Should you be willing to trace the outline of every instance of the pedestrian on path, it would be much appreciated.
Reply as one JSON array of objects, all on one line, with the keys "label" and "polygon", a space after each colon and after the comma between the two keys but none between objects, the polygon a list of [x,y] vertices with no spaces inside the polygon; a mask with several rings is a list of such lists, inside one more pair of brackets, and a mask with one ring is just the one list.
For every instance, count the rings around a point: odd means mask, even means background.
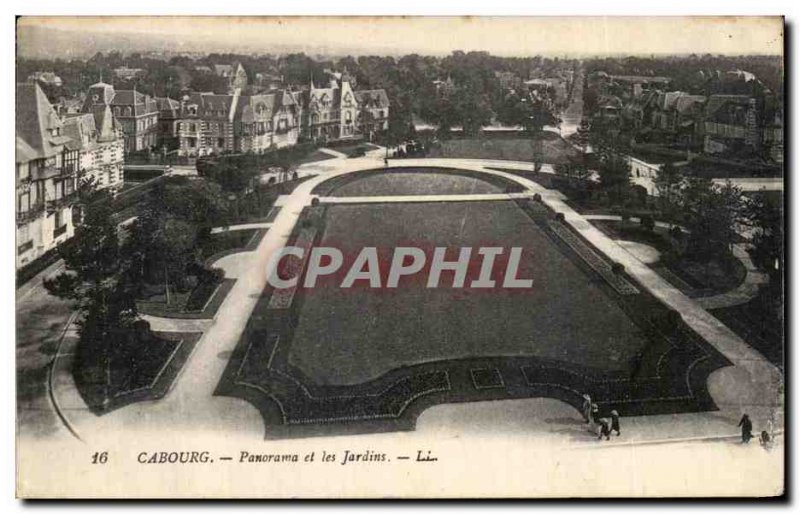
[{"label": "pedestrian on path", "polygon": [[600,429],[598,439],[601,440],[605,435],[606,440],[609,440],[611,431],[609,427],[609,420],[604,418],[600,420]]},{"label": "pedestrian on path", "polygon": [[760,433],[759,441],[762,447],[766,449],[770,449],[772,445],[772,439],[768,431],[766,430],[765,430]]},{"label": "pedestrian on path", "polygon": [[620,429],[619,414],[616,410],[612,410],[611,413],[611,430],[615,432],[617,436],[620,436]]},{"label": "pedestrian on path", "polygon": [[770,438],[770,440],[774,440],[775,415],[773,411],[769,417],[767,421],[767,426],[766,430]]},{"label": "pedestrian on path", "polygon": [[738,426],[741,427],[741,433],[742,443],[749,443],[749,440],[753,438],[752,430],[753,428],[752,423],[748,415],[749,414],[744,414],[739,423]]},{"label": "pedestrian on path", "polygon": [[591,397],[587,394],[583,394],[583,402],[581,411],[584,419],[587,423],[589,423],[591,412],[591,408],[592,404]]},{"label": "pedestrian on path", "polygon": [[596,403],[591,403],[589,415],[589,431],[594,434],[597,435],[598,426],[597,424],[599,420],[599,409]]}]

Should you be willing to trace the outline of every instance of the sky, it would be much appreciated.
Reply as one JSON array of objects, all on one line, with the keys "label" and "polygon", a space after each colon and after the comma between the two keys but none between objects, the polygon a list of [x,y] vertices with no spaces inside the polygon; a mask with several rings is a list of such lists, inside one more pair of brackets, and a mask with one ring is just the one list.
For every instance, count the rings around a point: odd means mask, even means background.
[{"label": "sky", "polygon": [[[189,43],[200,50],[212,52],[238,48],[262,49],[268,54],[273,47],[312,47],[330,52],[403,54],[412,52],[436,55],[448,54],[454,50],[480,50],[503,56],[531,55],[664,54],[781,54],[783,46],[783,26],[781,17],[465,17],[111,17],[22,17],[17,27],[47,27],[79,33],[83,37],[104,33],[152,34],[169,41]],[[19,43],[22,48],[37,43],[25,40],[26,31],[20,30]]]}]

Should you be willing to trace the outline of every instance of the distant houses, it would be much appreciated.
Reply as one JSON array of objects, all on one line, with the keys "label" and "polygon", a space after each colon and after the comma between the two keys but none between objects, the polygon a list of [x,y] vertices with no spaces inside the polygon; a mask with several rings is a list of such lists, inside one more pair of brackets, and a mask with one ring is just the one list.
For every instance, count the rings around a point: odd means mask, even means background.
[{"label": "distant houses", "polygon": [[351,86],[351,77],[345,72],[339,74],[329,74],[330,82],[324,87],[319,87],[312,80],[309,85],[298,90],[283,88],[252,94],[237,88],[230,94],[194,93],[185,96],[180,102],[180,114],[175,122],[178,140],[178,155],[193,157],[232,152],[248,152],[259,153],[296,144],[301,137],[322,142],[334,140],[363,138],[372,139],[388,127],[390,105],[385,91],[381,89],[356,91]]},{"label": "distant houses", "polygon": [[158,105],[155,98],[134,90],[117,90],[111,85],[101,82],[90,86],[82,111],[88,113],[109,106],[123,131],[125,139],[125,152],[129,153],[153,150],[158,144]]},{"label": "distant houses", "polygon": [[[767,90],[760,96],[753,94],[723,94],[701,95],[669,89],[671,80],[667,77],[612,75],[597,70],[589,75],[589,84],[597,96],[591,114],[594,122],[619,131],[626,130],[642,141],[710,154],[739,155],[760,155],[776,163],[783,163],[783,119],[782,112],[771,92]],[[713,74],[720,80],[733,80],[752,83],[758,80],[752,73],[737,70],[733,72]],[[703,72],[700,78],[704,80],[707,74]]]}]

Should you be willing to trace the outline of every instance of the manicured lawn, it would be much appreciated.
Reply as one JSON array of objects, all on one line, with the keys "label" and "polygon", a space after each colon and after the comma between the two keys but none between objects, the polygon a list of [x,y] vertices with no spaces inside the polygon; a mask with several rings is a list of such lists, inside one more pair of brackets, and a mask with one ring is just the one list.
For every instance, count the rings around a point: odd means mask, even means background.
[{"label": "manicured lawn", "polygon": [[784,369],[784,321],[773,307],[763,288],[759,294],[749,302],[740,305],[709,311],[719,319],[771,362],[779,368]]},{"label": "manicured lawn", "polygon": [[97,414],[102,414],[139,401],[146,401],[159,399],[167,393],[172,383],[184,365],[201,334],[172,332],[170,333],[150,333],[144,339],[128,345],[125,351],[113,356],[108,367],[97,366],[97,362],[91,357],[81,357],[80,349],[73,362],[73,373],[78,391],[90,409]]},{"label": "manicured lawn", "polygon": [[[462,138],[443,141],[439,148],[432,148],[427,156],[431,157],[511,160],[515,161],[532,162],[534,151],[531,137],[506,137],[500,138],[477,137],[473,138]],[[565,162],[569,156],[577,155],[577,150],[555,134],[543,132],[542,159],[544,163],[555,164]]]},{"label": "manicured lawn", "polygon": [[669,253],[672,247],[671,239],[665,228],[655,227],[653,231],[644,230],[639,223],[602,220],[595,220],[591,222],[611,238],[635,242],[655,247],[661,254],[663,259],[651,265],[660,273],[665,268],[664,278],[690,296],[706,296],[725,292],[737,288],[745,278],[746,270],[740,261],[730,254],[720,260],[704,263],[695,262],[684,258],[678,259],[670,257]]},{"label": "manicured lawn", "polygon": [[305,164],[309,163],[318,162],[336,158],[332,155],[319,150],[315,150],[315,151],[304,157],[298,160],[298,164]]},{"label": "manicured lawn", "polygon": [[663,254],[669,251],[671,247],[666,229],[660,227],[656,227],[651,231],[642,228],[640,223],[631,221],[625,222],[601,220],[593,220],[592,224],[614,239],[618,239],[627,241],[631,241],[651,246]]},{"label": "manicured lawn", "polygon": [[680,162],[688,160],[685,152],[671,150],[667,150],[660,153],[657,149],[639,148],[626,149],[624,152],[633,157],[652,164],[659,164]]},{"label": "manicured lawn", "polygon": [[257,233],[260,233],[259,229],[247,229],[243,230],[234,230],[216,233],[209,236],[202,247],[202,255],[206,259],[218,254],[238,250],[244,250],[250,245]]},{"label": "manicured lawn", "polygon": [[343,197],[347,196],[416,195],[433,195],[480,194],[508,192],[509,188],[515,190],[523,189],[516,184],[498,177],[474,174],[461,171],[455,172],[425,168],[409,168],[380,169],[375,171],[343,176],[328,181],[313,191],[317,194]]},{"label": "manicured lawn", "polygon": [[[336,205],[328,208],[326,229],[319,245],[340,247],[347,256],[368,245],[387,250],[411,241],[424,248],[436,247],[481,246],[523,247],[522,276],[533,278],[535,287],[526,290],[428,289],[422,279],[401,281],[397,290],[342,289],[329,283],[306,292],[300,320],[294,334],[289,361],[320,384],[354,384],[367,381],[400,366],[435,360],[497,355],[532,355],[607,370],[625,370],[643,342],[639,330],[617,304],[546,238],[544,233],[511,201],[473,203]],[[474,277],[480,266],[475,266],[468,276]]]},{"label": "manicured lawn", "polygon": [[695,176],[711,179],[716,178],[769,178],[782,177],[783,173],[781,168],[777,166],[765,166],[757,163],[749,164],[745,162],[737,162],[729,163],[709,161],[705,161],[701,159],[697,159],[682,169],[688,174]]},{"label": "manicured lawn", "polygon": [[[544,205],[533,200],[473,202],[323,204],[305,209],[288,242],[340,248],[345,263],[339,273],[319,278],[315,287],[279,297],[269,285],[263,290],[214,394],[242,398],[260,409],[269,438],[411,429],[421,411],[434,404],[547,396],[580,407],[583,392],[591,394],[605,417],[614,408],[624,416],[715,410],[706,388],[708,374],[730,363],[649,293],[634,286],[623,270],[617,270]],[[401,278],[397,288],[370,289],[366,279],[345,290],[339,284],[362,248],[375,247],[379,255],[381,282],[385,284],[392,254],[397,246],[417,246],[430,258],[434,247],[448,248],[447,260],[455,259],[459,247],[497,246],[506,250],[496,261],[492,278],[501,284],[510,247],[523,248],[518,276],[534,280],[532,289],[452,289],[453,271],[442,272],[439,288],[427,288],[428,264],[417,275]],[[356,189],[357,194],[430,191],[436,172],[412,176],[402,187],[378,173],[337,184]],[[476,260],[467,268],[466,285],[480,274],[481,260]]]}]

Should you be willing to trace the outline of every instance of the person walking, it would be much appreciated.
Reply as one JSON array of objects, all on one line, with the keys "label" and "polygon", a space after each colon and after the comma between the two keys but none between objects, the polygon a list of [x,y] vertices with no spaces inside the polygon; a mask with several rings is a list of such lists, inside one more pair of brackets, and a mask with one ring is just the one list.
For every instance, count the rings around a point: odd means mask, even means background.
[{"label": "person walking", "polygon": [[615,431],[617,436],[620,436],[620,429],[619,414],[616,410],[612,410],[611,413],[611,431]]},{"label": "person walking", "polygon": [[767,421],[767,426],[766,430],[770,438],[770,440],[774,440],[775,419],[775,415],[773,411],[769,417]]},{"label": "person walking", "polygon": [[598,426],[597,424],[599,420],[599,409],[596,403],[591,403],[590,411],[589,416],[589,431],[595,435],[597,434]]},{"label": "person walking", "polygon": [[752,423],[748,415],[749,414],[744,414],[739,423],[738,426],[741,427],[741,433],[742,443],[749,443],[749,440],[753,438],[752,430],[753,428]]},{"label": "person walking", "polygon": [[592,404],[591,397],[587,394],[583,394],[583,402],[581,412],[584,419],[586,423],[589,423],[591,412],[591,408]]},{"label": "person walking", "polygon": [[609,427],[609,421],[605,418],[600,420],[600,429],[598,439],[601,440],[605,435],[606,440],[609,440],[611,431]]}]

